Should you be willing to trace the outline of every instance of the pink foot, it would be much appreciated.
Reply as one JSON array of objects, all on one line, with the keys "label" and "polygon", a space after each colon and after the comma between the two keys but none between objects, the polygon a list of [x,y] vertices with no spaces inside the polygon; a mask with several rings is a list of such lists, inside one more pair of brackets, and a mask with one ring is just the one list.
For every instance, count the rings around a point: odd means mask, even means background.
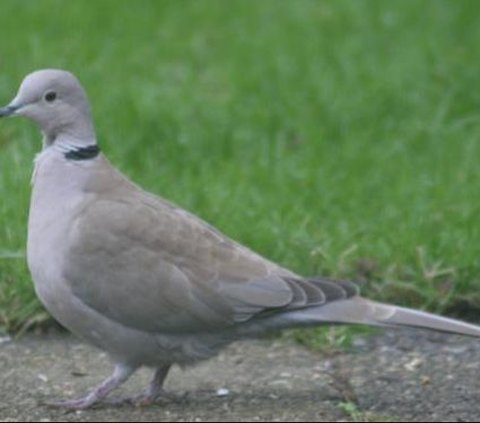
[{"label": "pink foot", "polygon": [[80,399],[60,401],[55,401],[46,403],[47,406],[58,408],[62,408],[70,410],[82,410],[90,407],[96,403],[102,400],[113,390],[127,380],[130,375],[136,370],[136,368],[124,365],[117,365],[112,375],[94,389],[86,396]]}]

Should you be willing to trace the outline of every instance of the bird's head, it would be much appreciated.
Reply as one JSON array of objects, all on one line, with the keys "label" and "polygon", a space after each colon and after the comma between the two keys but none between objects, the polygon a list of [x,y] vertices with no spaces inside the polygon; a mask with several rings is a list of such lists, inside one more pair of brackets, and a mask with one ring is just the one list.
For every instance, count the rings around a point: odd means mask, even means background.
[{"label": "bird's head", "polygon": [[33,72],[25,77],[15,97],[6,107],[0,108],[0,117],[13,116],[24,116],[35,122],[44,133],[47,144],[51,144],[60,136],[64,136],[77,139],[94,138],[94,133],[91,121],[91,112],[85,91],[78,80],[72,73],[63,70],[47,69]]}]

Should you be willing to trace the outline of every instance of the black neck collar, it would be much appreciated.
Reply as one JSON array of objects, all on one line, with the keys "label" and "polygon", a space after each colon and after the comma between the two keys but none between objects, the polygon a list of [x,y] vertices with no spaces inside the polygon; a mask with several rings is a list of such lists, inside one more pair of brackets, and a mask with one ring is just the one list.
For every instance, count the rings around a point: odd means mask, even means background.
[{"label": "black neck collar", "polygon": [[71,160],[79,161],[92,159],[98,156],[100,151],[99,147],[95,144],[84,147],[78,147],[72,150],[70,150],[64,153],[65,158]]}]

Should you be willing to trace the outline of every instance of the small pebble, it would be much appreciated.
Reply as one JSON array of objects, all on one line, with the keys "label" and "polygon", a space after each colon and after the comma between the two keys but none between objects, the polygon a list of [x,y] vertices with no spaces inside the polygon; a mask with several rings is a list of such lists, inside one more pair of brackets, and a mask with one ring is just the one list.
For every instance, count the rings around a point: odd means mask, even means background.
[{"label": "small pebble", "polygon": [[12,339],[11,337],[7,336],[2,336],[4,337],[0,337],[0,344],[7,343],[11,341]]},{"label": "small pebble", "polygon": [[48,381],[48,377],[46,375],[42,374],[38,374],[37,377],[40,380],[45,383],[49,382]]},{"label": "small pebble", "polygon": [[225,388],[221,388],[216,391],[216,395],[220,397],[228,396],[230,393],[231,392],[227,389]]},{"label": "small pebble", "polygon": [[419,357],[414,357],[412,360],[405,364],[404,363],[404,368],[409,371],[413,371],[412,372],[419,368],[423,363],[423,359]]}]

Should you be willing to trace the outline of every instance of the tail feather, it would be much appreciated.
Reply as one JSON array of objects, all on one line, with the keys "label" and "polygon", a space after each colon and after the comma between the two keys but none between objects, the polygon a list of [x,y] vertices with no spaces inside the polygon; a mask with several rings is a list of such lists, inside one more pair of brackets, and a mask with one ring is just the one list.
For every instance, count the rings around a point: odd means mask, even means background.
[{"label": "tail feather", "polygon": [[480,337],[480,326],[475,325],[425,312],[371,301],[358,296],[353,298],[334,302],[318,307],[314,307],[293,313],[291,317],[298,323],[302,322],[310,324],[329,323],[360,324],[364,324],[378,326],[403,326],[421,328],[476,337]]}]

